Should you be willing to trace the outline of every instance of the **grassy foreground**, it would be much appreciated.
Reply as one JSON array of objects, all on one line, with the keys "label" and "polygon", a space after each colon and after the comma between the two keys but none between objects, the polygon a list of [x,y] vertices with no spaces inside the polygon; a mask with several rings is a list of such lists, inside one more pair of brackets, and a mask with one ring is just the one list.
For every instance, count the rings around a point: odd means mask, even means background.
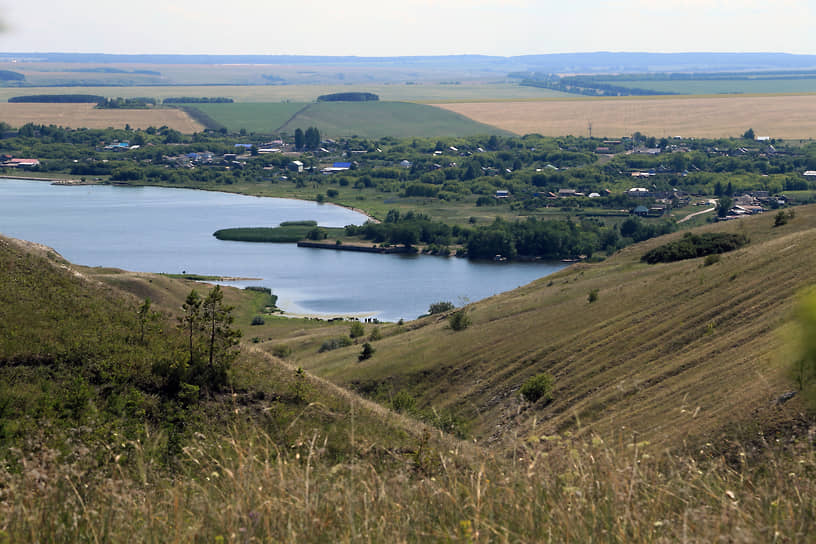
[{"label": "grassy foreground", "polygon": [[[112,445],[110,455],[99,463],[87,463],[81,456],[71,463],[60,462],[58,452],[44,451],[23,461],[20,473],[0,472],[4,491],[2,531],[14,541],[111,541],[242,542],[265,541],[310,542],[533,542],[709,542],[724,539],[730,542],[805,542],[816,528],[815,456],[812,447],[799,447],[750,457],[737,450],[733,459],[702,455],[692,457],[646,453],[636,441],[563,443],[514,463],[482,455],[464,466],[461,450],[417,450],[417,462],[384,467],[360,457],[338,463],[326,458],[327,438],[317,430],[283,446],[257,429],[238,425],[215,437],[200,436],[183,451],[184,468],[170,476],[150,465],[141,444]],[[124,469],[117,452],[130,445],[136,470]],[[377,446],[358,442],[358,451]]]},{"label": "grassy foreground", "polygon": [[[763,387],[742,389],[758,370],[742,366],[749,356],[764,360],[761,348],[786,320],[797,286],[810,280],[810,246],[816,213],[803,207],[787,225],[774,229],[771,217],[725,228],[746,229],[752,243],[707,267],[695,260],[650,266],[639,262],[640,253],[666,240],[633,246],[601,265],[581,265],[552,278],[472,306],[473,323],[466,331],[452,332],[438,316],[385,328],[371,360],[356,363],[359,345],[319,355],[297,350],[284,360],[270,354],[274,344],[291,343],[310,335],[338,335],[339,326],[292,320],[267,342],[245,343],[231,370],[228,387],[194,397],[169,398],[150,384],[155,361],[184,346],[173,317],[191,283],[173,278],[77,268],[46,249],[0,240],[0,410],[0,541],[350,542],[710,542],[806,542],[816,530],[816,457],[812,424],[798,399],[762,409],[756,425],[720,432],[735,415],[766,404]],[[471,405],[484,412],[467,420],[478,442],[460,440],[294,367],[292,360],[330,375],[328,361],[343,365],[349,381],[367,376],[428,391],[417,400],[438,407]],[[573,354],[555,369],[555,402],[531,406],[519,404],[512,393],[495,406],[489,401],[519,376],[540,371],[557,358],[524,351],[536,344],[557,353],[555,321],[576,331],[563,339]],[[702,335],[671,347],[677,356],[663,367],[652,354],[676,319]],[[136,309],[148,295],[161,313],[146,341],[138,340]],[[245,330],[257,294],[228,290],[225,296]],[[665,380],[649,383],[621,358],[664,374],[680,364],[684,388]],[[618,398],[600,384],[610,378],[609,367],[642,385]],[[733,391],[685,414],[673,405],[677,396],[711,395],[717,390]],[[654,312],[645,313],[620,301],[633,300],[626,289],[649,291]],[[790,387],[781,364],[761,372],[764,382]],[[768,309],[759,289],[771,276],[778,305]],[[499,440],[484,440],[489,419],[505,426]],[[622,343],[635,327],[657,332]],[[604,403],[605,417],[589,417],[586,407]],[[655,287],[671,277],[672,299]],[[560,426],[573,412],[585,423]],[[533,330],[549,331],[548,341],[533,337]],[[596,337],[579,328],[576,319],[598,332]],[[599,289],[596,302],[586,302],[589,289]],[[682,432],[690,424],[700,427],[697,436]],[[700,349],[713,363],[699,366]],[[743,374],[723,362],[734,357]],[[510,409],[517,415],[507,419],[494,416]],[[647,411],[651,427],[637,425]],[[467,358],[479,353],[484,367]],[[539,305],[553,316],[544,322]],[[754,319],[761,306],[765,320]],[[780,339],[765,349],[779,349]]]}]

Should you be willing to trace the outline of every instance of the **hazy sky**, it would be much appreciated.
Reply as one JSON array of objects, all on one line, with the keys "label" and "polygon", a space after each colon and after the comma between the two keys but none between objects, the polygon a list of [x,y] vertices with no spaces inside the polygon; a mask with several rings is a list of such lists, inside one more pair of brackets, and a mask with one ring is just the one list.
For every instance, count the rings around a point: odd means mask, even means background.
[{"label": "hazy sky", "polygon": [[366,56],[472,54],[509,55],[591,51],[761,51],[816,54],[816,34],[811,30],[816,17],[816,3],[812,0],[562,0],[557,2],[529,0],[290,0],[0,0],[0,17],[6,29],[0,36],[0,51],[63,52],[357,55]]}]

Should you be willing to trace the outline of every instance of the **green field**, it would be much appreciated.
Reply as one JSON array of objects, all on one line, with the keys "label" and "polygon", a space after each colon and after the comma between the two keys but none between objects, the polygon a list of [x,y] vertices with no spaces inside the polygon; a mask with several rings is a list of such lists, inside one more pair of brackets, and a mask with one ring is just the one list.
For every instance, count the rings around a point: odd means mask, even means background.
[{"label": "green field", "polygon": [[200,110],[219,124],[232,131],[243,129],[252,132],[271,134],[281,132],[292,134],[298,128],[317,127],[323,136],[332,138],[354,136],[374,138],[389,137],[423,137],[466,136],[488,134],[507,135],[511,133],[469,119],[459,114],[431,106],[406,102],[343,102],[303,103],[280,103],[191,104],[190,107]]},{"label": "green field", "polygon": [[337,102],[333,103],[316,103],[302,111],[288,123],[282,126],[280,130],[292,133],[298,128],[304,129],[315,125],[323,135],[330,137],[358,136],[374,138],[391,137],[403,138],[416,137],[466,136],[470,135],[491,134],[507,135],[508,133],[494,127],[476,122],[458,114],[430,106],[403,102]]},{"label": "green field", "polygon": [[184,107],[197,109],[220,124],[224,126],[231,132],[236,132],[243,128],[251,132],[268,133],[274,133],[285,124],[299,111],[308,105],[303,103],[227,103],[223,104],[188,104]]},{"label": "green field", "polygon": [[757,78],[759,79],[725,79],[721,80],[713,79],[687,80],[665,80],[657,81],[648,79],[625,81],[611,80],[603,81],[603,83],[624,87],[646,89],[661,92],[667,92],[686,95],[706,94],[763,94],[786,93],[811,93],[816,92],[816,78],[810,79],[780,78],[774,79]]}]

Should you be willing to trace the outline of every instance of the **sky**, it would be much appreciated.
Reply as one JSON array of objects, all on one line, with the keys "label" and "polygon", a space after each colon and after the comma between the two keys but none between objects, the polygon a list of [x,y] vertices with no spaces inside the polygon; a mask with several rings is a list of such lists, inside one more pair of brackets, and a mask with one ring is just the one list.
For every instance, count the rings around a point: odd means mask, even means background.
[{"label": "sky", "polygon": [[503,56],[573,52],[614,51],[684,52],[703,51],[734,52],[779,52],[816,54],[816,34],[811,29],[816,17],[816,3],[812,0],[561,0],[557,2],[529,0],[297,0],[139,0],[131,2],[104,0],[0,0],[0,19],[5,30],[0,35],[0,52],[172,53],[177,54],[268,54],[385,56],[479,54]]}]

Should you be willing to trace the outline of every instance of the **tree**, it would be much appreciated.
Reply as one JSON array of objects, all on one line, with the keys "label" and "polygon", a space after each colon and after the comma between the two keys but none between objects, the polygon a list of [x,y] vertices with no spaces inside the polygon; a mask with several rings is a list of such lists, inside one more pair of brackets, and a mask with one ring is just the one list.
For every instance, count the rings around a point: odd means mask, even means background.
[{"label": "tree", "polygon": [[200,296],[194,288],[188,295],[182,307],[184,314],[179,318],[181,326],[186,332],[188,339],[188,347],[189,359],[188,364],[192,366],[194,363],[196,351],[194,348],[195,335],[200,326],[200,318],[202,301]]},{"label": "tree", "polygon": [[179,319],[179,326],[185,331],[187,347],[187,364],[178,364],[172,372],[171,389],[183,389],[186,384],[216,389],[225,384],[227,380],[227,372],[238,353],[236,346],[241,332],[231,327],[233,320],[231,313],[233,307],[223,305],[223,293],[220,286],[215,286],[203,300],[195,289],[191,290],[182,307],[184,313]]},{"label": "tree", "polygon": [[368,342],[365,342],[362,350],[358,357],[358,361],[362,361],[371,358],[375,351],[372,345]]},{"label": "tree", "polygon": [[145,339],[145,334],[148,328],[150,321],[155,320],[157,316],[156,312],[151,312],[151,302],[149,298],[146,298],[143,303],[137,310],[137,317],[139,324],[139,343],[144,345]]},{"label": "tree", "polygon": [[753,129],[749,128],[742,136],[743,139],[752,140],[756,139],[755,138],[755,133]]},{"label": "tree", "polygon": [[428,311],[429,314],[432,315],[449,311],[454,309],[454,303],[447,301],[439,301],[431,304]]},{"label": "tree", "polygon": [[717,207],[717,215],[722,218],[727,216],[730,209],[732,205],[732,199],[727,197],[720,197]]},{"label": "tree", "polygon": [[297,127],[294,134],[294,138],[295,146],[296,150],[303,150],[305,143],[305,136],[303,130]]},{"label": "tree", "polygon": [[240,331],[231,328],[234,319],[231,313],[233,307],[223,305],[223,293],[220,286],[216,285],[202,302],[203,323],[206,328],[208,364],[211,369],[218,367],[226,367],[234,358],[234,352],[232,348],[237,344],[240,337]]},{"label": "tree", "polygon": [[353,338],[364,336],[365,332],[364,326],[360,321],[355,321],[351,324],[349,336]]},{"label": "tree", "polygon": [[304,145],[306,149],[310,149],[314,150],[319,148],[321,140],[320,131],[315,127],[310,127],[306,129],[304,136]]},{"label": "tree", "polygon": [[471,323],[470,317],[464,308],[455,312],[448,318],[451,329],[455,331],[460,331],[466,329]]}]

